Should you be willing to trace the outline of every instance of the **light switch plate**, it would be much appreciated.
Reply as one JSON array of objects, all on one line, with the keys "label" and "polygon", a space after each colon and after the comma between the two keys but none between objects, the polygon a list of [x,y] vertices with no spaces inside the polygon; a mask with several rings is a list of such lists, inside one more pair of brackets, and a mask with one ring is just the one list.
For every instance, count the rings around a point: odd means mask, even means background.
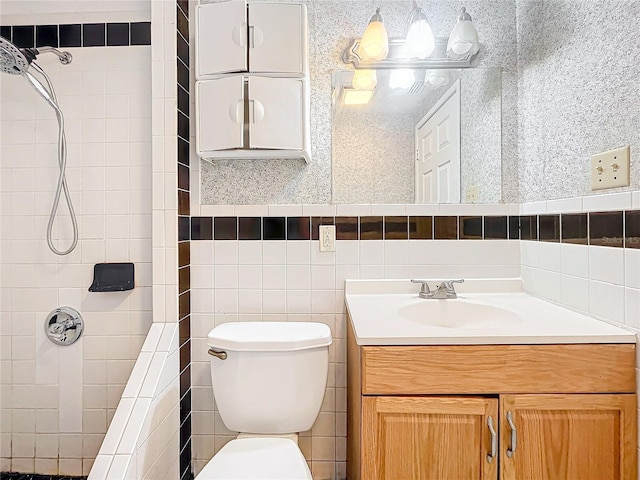
[{"label": "light switch plate", "polygon": [[596,154],[591,157],[591,180],[592,190],[598,190],[619,187],[630,186],[630,147],[626,146],[618,149]]},{"label": "light switch plate", "polygon": [[320,251],[332,252],[335,251],[335,241],[336,237],[334,225],[320,225],[319,228],[319,237]]}]

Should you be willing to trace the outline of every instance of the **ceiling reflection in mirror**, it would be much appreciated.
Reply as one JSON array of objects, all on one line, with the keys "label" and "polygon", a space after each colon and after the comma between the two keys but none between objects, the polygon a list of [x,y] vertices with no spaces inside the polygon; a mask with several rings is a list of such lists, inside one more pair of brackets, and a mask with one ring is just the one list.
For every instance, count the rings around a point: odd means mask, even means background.
[{"label": "ceiling reflection in mirror", "polygon": [[[353,88],[354,70],[334,70],[332,76],[332,195],[334,203],[481,203],[492,203],[501,201],[501,70],[496,67],[446,70],[378,70],[373,72],[375,88],[366,95],[350,96],[358,91]],[[430,198],[422,195],[425,173],[417,164],[423,161],[434,162],[429,180],[436,190]],[[443,112],[445,101],[456,88],[459,92],[459,113],[454,120],[448,112]],[[427,134],[420,127],[435,122]],[[448,183],[453,191],[443,195]],[[458,178],[450,178],[453,171]]]}]

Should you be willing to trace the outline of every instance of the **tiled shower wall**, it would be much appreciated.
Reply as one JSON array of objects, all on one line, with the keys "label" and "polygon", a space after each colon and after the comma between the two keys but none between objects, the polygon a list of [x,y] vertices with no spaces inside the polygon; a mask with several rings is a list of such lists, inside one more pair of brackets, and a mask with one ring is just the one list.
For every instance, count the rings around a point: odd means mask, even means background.
[{"label": "tiled shower wall", "polygon": [[[191,217],[191,255],[192,415],[194,467],[196,474],[223,445],[237,435],[225,428],[214,403],[206,341],[209,330],[218,324],[231,321],[315,321],[325,323],[331,328],[334,340],[331,347],[328,386],[320,415],[312,430],[301,434],[299,445],[310,464],[315,480],[344,479],[346,452],[346,316],[344,304],[344,278],[425,278],[520,277],[519,241],[509,239],[507,214],[517,212],[517,206],[420,206],[410,205],[380,206],[300,206],[222,206],[202,211],[219,217]],[[312,240],[319,223],[338,223],[338,239],[335,252],[319,252],[318,240]],[[444,229],[435,228],[436,236],[446,239],[431,240],[432,215],[442,216]],[[483,230],[483,219],[477,215],[499,218],[498,228],[490,227]],[[470,223],[459,223],[455,215],[469,216]],[[469,225],[459,229],[468,240],[459,240],[458,225]]]},{"label": "tiled shower wall", "polygon": [[[45,239],[46,225],[58,173],[56,151],[57,127],[53,111],[21,76],[2,76],[0,80],[1,206],[1,348],[2,460],[0,470],[72,475],[88,474],[152,320],[151,221],[151,55],[146,22],[147,40],[144,45],[68,48],[75,60],[67,67],[58,63],[55,56],[42,55],[37,61],[52,78],[65,118],[69,153],[67,175],[80,230],[80,243],[70,255],[59,258],[48,250]],[[50,311],[65,304],[80,310],[86,324],[80,341],[69,347],[55,346],[44,337],[43,322]],[[95,262],[130,262],[136,265],[136,289],[120,293],[88,293]],[[63,201],[54,230],[55,243],[62,249],[70,243],[71,233],[68,213]],[[37,18],[29,16],[30,24],[37,24]]]}]

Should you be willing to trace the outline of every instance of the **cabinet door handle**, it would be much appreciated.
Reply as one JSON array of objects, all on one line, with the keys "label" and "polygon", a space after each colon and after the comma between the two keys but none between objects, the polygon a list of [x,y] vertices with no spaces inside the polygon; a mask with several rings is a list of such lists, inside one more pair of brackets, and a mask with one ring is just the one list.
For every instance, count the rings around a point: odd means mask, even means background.
[{"label": "cabinet door handle", "polygon": [[250,123],[257,123],[263,120],[264,116],[264,107],[262,103],[257,100],[253,99],[249,100],[250,110],[249,108],[250,118]]},{"label": "cabinet door handle", "polygon": [[506,453],[509,458],[513,457],[515,453],[517,445],[517,433],[515,425],[513,420],[513,416],[511,411],[507,411],[506,418],[508,423],[511,430],[511,444]]},{"label": "cabinet door handle", "polygon": [[232,32],[232,41],[240,47],[247,47],[247,34],[248,24],[245,22],[243,22],[233,27]]},{"label": "cabinet door handle", "polygon": [[487,462],[492,464],[493,459],[497,456],[497,434],[494,428],[493,424],[493,420],[491,416],[488,416],[487,421],[487,425],[490,432],[491,438],[491,452],[487,456]]},{"label": "cabinet door handle", "polygon": [[256,25],[250,25],[248,28],[249,48],[256,48],[261,46],[264,42],[264,35],[263,30],[259,27],[254,26]]},{"label": "cabinet door handle", "polygon": [[231,120],[235,123],[243,123],[244,119],[243,118],[243,111],[244,99],[239,99],[231,103],[229,107],[229,116]]}]

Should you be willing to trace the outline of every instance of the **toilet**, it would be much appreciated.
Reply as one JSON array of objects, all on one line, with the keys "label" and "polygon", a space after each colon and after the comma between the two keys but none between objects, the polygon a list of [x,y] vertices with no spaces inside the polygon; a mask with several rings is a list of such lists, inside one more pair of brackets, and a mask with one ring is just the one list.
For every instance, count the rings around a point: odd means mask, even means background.
[{"label": "toilet", "polygon": [[310,430],[318,415],[323,401],[327,382],[329,347],[332,341],[330,328],[322,323],[304,322],[231,322],[215,327],[208,336],[213,392],[222,420],[228,429],[240,432],[237,438],[229,442],[210,460],[196,477],[196,480],[313,480],[307,464],[297,444],[298,432]]}]

